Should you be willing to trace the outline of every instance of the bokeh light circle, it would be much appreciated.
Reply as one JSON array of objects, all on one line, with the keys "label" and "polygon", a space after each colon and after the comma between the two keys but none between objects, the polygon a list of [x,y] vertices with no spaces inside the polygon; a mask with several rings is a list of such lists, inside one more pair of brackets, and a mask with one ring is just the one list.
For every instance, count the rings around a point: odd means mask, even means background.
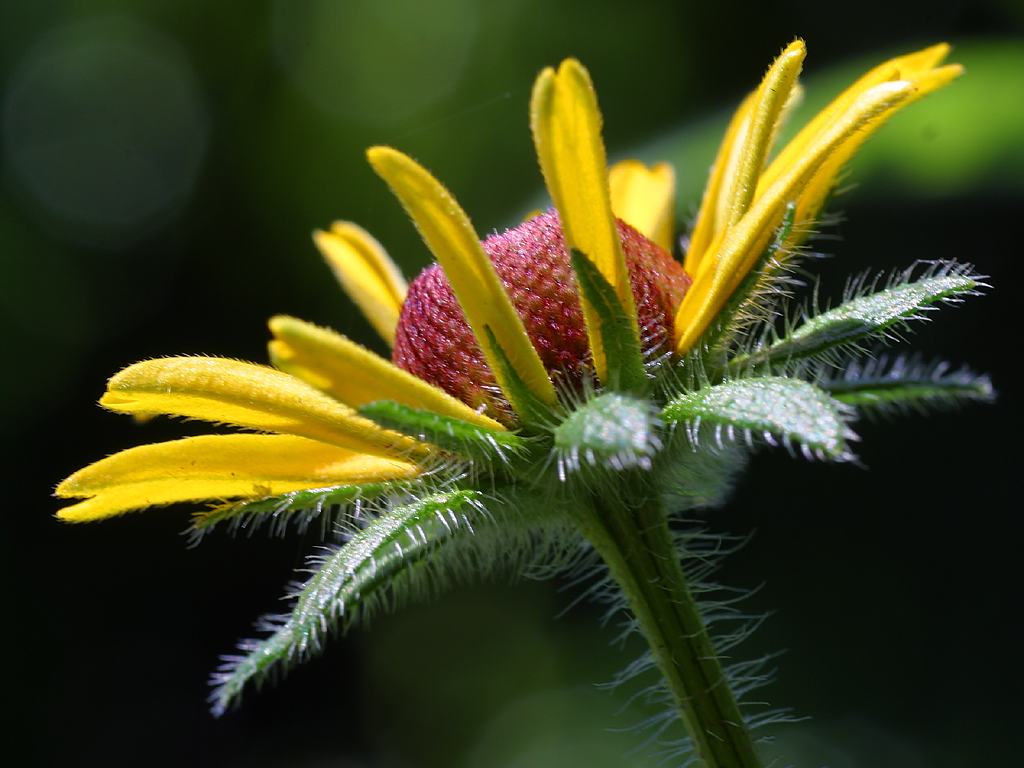
[{"label": "bokeh light circle", "polygon": [[197,80],[177,45],[170,38],[130,18],[115,17],[71,23],[46,35],[25,54],[11,77],[4,104],[3,127],[5,157],[22,189],[36,203],[59,234],[77,243],[123,248],[175,214],[187,200],[199,173],[206,146],[209,123]]}]

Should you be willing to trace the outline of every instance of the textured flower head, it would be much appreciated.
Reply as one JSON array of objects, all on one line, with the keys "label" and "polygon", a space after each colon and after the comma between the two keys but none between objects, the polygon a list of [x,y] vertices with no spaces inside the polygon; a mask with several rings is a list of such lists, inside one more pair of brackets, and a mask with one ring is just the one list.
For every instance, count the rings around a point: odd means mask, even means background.
[{"label": "textured flower head", "polygon": [[[939,45],[887,61],[862,76],[776,151],[773,144],[797,94],[805,47],[798,39],[784,50],[736,111],[721,142],[685,252],[678,252],[674,169],[627,160],[609,167],[601,134],[602,119],[588,72],[572,58],[540,74],[533,89],[529,121],[552,208],[482,242],[459,203],[426,169],[394,148],[372,147],[367,158],[399,200],[437,261],[408,286],[380,243],[357,225],[341,221],[313,236],[336,277],[392,351],[391,361],[334,332],[285,315],[271,318],[270,366],[218,358],[178,357],[137,362],[111,378],[100,403],[109,410],[141,416],[170,415],[247,429],[130,448],[78,471],[57,487],[57,496],[78,501],[57,513],[63,521],[89,521],[168,503],[213,501],[214,507],[193,519],[194,531],[203,532],[222,522],[270,521],[282,528],[334,511],[347,542],[313,563],[314,575],[295,596],[293,612],[268,621],[269,637],[247,643],[216,677],[215,710],[221,710],[250,682],[317,649],[327,627],[342,626],[384,601],[401,579],[412,579],[451,547],[477,546],[488,529],[498,538],[488,556],[554,528],[601,539],[580,509],[601,509],[603,495],[673,500],[678,508],[719,501],[749,449],[760,443],[791,445],[810,457],[848,459],[854,409],[989,396],[987,379],[904,365],[841,367],[867,343],[912,320],[932,304],[973,292],[979,284],[967,267],[948,263],[897,274],[885,288],[863,284],[836,310],[808,312],[803,323],[778,323],[791,283],[787,270],[796,259],[845,163],[894,112],[959,76],[959,65],[941,65],[949,46]],[[724,722],[737,722],[728,700],[715,705]]]},{"label": "textured flower head", "polygon": [[[516,228],[487,238],[482,245],[525,328],[530,340],[553,383],[578,393],[584,380],[593,376],[592,359],[578,292],[557,213],[553,211],[537,215]],[[500,412],[513,424],[516,414],[510,413],[442,269],[436,264],[423,272],[413,283],[402,307],[393,355],[394,363],[476,408]],[[679,262],[662,248],[619,219],[617,232],[625,257],[645,353],[650,358],[671,350],[675,312],[691,282]]]}]

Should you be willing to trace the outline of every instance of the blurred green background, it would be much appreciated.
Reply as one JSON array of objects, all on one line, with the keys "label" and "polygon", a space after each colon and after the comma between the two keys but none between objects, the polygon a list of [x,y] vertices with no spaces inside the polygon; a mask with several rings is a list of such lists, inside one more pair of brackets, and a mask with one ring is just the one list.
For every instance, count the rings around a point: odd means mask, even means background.
[{"label": "blurred green background", "polygon": [[51,486],[77,467],[126,446],[203,430],[160,421],[141,427],[94,407],[106,377],[131,361],[162,355],[198,352],[263,361],[267,316],[289,312],[375,344],[367,324],[341,294],[310,244],[309,232],[339,217],[358,221],[378,235],[411,277],[428,262],[427,251],[362,156],[368,144],[392,143],[426,163],[457,194],[482,233],[512,225],[540,192],[525,110],[539,68],[575,54],[591,69],[605,114],[608,152],[678,163],[681,217],[692,215],[726,114],[793,35],[808,39],[807,109],[813,109],[869,62],[939,40],[953,41],[969,76],[893,121],[854,164],[855,189],[838,202],[844,218],[821,247],[838,257],[821,265],[826,287],[835,296],[846,273],[942,257],[974,261],[996,287],[990,296],[946,312],[914,337],[915,346],[992,372],[1002,397],[998,406],[862,427],[864,468],[796,463],[777,453],[759,456],[728,508],[707,515],[714,528],[756,536],[723,570],[726,583],[761,588],[750,609],[777,611],[742,652],[749,656],[785,649],[767,699],[809,719],[775,732],[780,765],[891,768],[1020,765],[1019,587],[1014,428],[1021,411],[1010,381],[1021,330],[1011,293],[1019,283],[1024,185],[1024,6],[1016,1],[741,5],[696,2],[384,1],[235,2],[43,0],[0,5],[1,169],[0,182],[0,320],[5,330],[1,402],[8,494],[0,540],[4,569],[8,751],[27,765],[657,766],[632,726],[647,713],[594,684],[609,681],[635,651],[610,645],[616,632],[592,605],[561,613],[577,593],[558,582],[468,586],[334,642],[328,654],[217,722],[205,713],[206,675],[259,615],[279,608],[278,596],[316,539],[215,536],[197,550],[185,548],[186,508],[155,511],[102,525],[63,528],[52,519]]}]

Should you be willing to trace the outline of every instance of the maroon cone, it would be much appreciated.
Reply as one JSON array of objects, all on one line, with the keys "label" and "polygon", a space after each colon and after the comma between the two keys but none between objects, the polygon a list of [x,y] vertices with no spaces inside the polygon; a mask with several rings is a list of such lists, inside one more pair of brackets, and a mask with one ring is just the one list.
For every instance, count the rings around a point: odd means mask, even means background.
[{"label": "maroon cone", "polygon": [[[554,381],[577,387],[587,367],[591,367],[589,344],[577,290],[557,213],[551,210],[501,234],[491,235],[482,244],[525,326],[530,339]],[[507,412],[497,391],[495,379],[439,264],[426,268],[411,284],[400,314],[392,360],[399,367],[440,388],[474,408],[492,404]],[[660,349],[671,342],[674,314],[692,280],[667,252],[622,221],[616,221],[631,282],[645,349]],[[503,414],[490,412],[501,419]]]}]

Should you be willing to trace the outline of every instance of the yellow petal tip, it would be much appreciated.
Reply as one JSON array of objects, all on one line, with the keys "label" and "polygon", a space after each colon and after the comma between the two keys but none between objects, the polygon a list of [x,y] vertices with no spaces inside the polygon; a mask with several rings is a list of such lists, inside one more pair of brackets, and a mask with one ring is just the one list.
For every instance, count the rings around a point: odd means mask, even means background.
[{"label": "yellow petal tip", "polygon": [[98,404],[107,408],[112,408],[132,402],[132,398],[119,393],[115,391],[108,391],[103,394],[98,401]]},{"label": "yellow petal tip", "polygon": [[936,71],[948,72],[951,80],[959,77],[966,73],[966,68],[961,63],[953,63],[937,69]]},{"label": "yellow petal tip", "polygon": [[399,269],[379,242],[368,232],[352,222],[334,221],[329,231],[318,229],[312,233],[313,241],[342,287],[386,342],[393,344],[397,323],[407,290],[407,284]]},{"label": "yellow petal tip", "polygon": [[73,475],[72,475],[59,483],[54,490],[52,495],[57,498],[66,499],[75,497]]},{"label": "yellow petal tip", "polygon": [[587,74],[587,71],[580,61],[574,57],[568,57],[560,62],[558,69],[558,75],[560,76],[566,73],[571,73],[575,75],[583,74]]},{"label": "yellow petal tip", "polygon": [[268,352],[271,359],[277,367],[281,367],[281,363],[286,363],[295,358],[295,351],[287,344],[277,339],[274,339],[268,342]]},{"label": "yellow petal tip", "polygon": [[407,157],[403,153],[389,146],[383,145],[376,145],[368,148],[365,153],[367,160],[374,169],[379,171],[381,166],[390,162]]},{"label": "yellow petal tip", "polygon": [[287,332],[288,329],[296,327],[304,323],[303,322],[289,315],[275,315],[268,319],[267,324],[269,329],[274,335],[278,335]]},{"label": "yellow petal tip", "polygon": [[807,50],[805,41],[801,38],[798,37],[788,44],[781,54],[781,57],[785,58],[798,57],[802,59],[806,56]]}]

